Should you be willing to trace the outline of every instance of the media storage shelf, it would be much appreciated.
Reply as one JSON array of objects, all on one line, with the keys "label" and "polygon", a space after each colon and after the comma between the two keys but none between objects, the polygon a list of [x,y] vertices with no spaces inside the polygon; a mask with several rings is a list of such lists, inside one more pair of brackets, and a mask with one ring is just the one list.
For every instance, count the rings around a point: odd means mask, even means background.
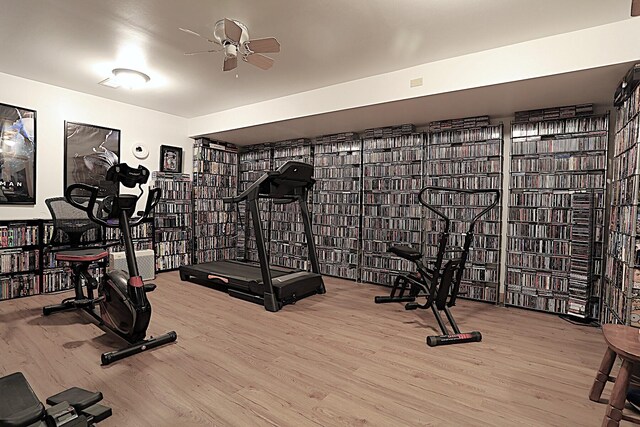
[{"label": "media storage shelf", "polygon": [[605,277],[602,294],[603,301],[601,314],[603,323],[619,323],[640,327],[640,242],[638,209],[640,188],[639,183],[639,123],[638,112],[640,108],[640,88],[637,81],[628,81],[626,100],[617,103],[615,114],[616,118],[610,190],[612,208],[609,220],[608,248],[605,260]]},{"label": "media storage shelf", "polygon": [[353,280],[359,280],[360,233],[360,225],[362,176],[362,142],[358,134],[352,133],[341,133],[319,137],[314,140],[314,177],[316,181],[313,191],[313,230],[322,274]]},{"label": "media storage shelf", "polygon": [[237,148],[229,144],[216,142],[201,138],[194,142],[193,179],[194,225],[194,240],[193,259],[194,263],[202,263],[226,259],[234,259],[236,255],[237,236],[236,234],[237,214],[236,205],[223,202],[223,198],[235,196],[238,186],[238,155]]},{"label": "media storage shelf", "polygon": [[[309,270],[308,251],[303,224],[298,203],[283,204],[271,203],[271,224],[269,246],[269,255],[271,264],[287,268]],[[277,169],[289,161],[298,161],[313,165],[314,161],[313,148],[309,139],[298,139],[294,140],[277,142],[272,145],[272,161],[273,169]],[[309,210],[313,213],[313,196],[314,188],[310,190]]]},{"label": "media storage shelf", "polygon": [[41,273],[40,269],[41,259],[41,228],[39,220],[28,220],[26,221],[0,221],[0,300],[4,300],[40,294],[41,290]]},{"label": "media storage shelf", "polygon": [[190,265],[193,256],[192,251],[193,247],[192,242],[193,211],[192,194],[193,190],[191,178],[188,174],[161,172],[152,172],[153,184],[155,188],[160,188],[162,192],[161,200],[154,210],[154,218],[155,266],[157,272],[168,271],[176,269],[183,265]]},{"label": "media storage shelf", "polygon": [[361,260],[361,281],[390,286],[395,275],[413,270],[412,263],[386,252],[391,244],[410,244],[420,249],[422,244],[422,223],[423,211],[417,199],[418,192],[422,186],[424,146],[424,133],[416,133],[414,125],[401,126],[366,130],[363,136],[362,147],[363,158]]},{"label": "media storage shelf", "polygon": [[[245,190],[262,175],[266,172],[272,170],[272,147],[264,144],[245,147],[241,147],[238,154],[238,195]],[[258,256],[257,249],[251,216],[247,207],[246,203],[241,203],[237,205],[238,224],[237,253],[238,259],[244,259],[249,261],[258,262]],[[265,246],[269,251],[269,247],[271,224],[271,201],[263,199],[259,201],[259,206],[263,229]]]},{"label": "media storage shelf", "polygon": [[[487,115],[462,119],[437,121],[430,123],[425,158],[424,185],[466,189],[491,189],[502,190],[503,160],[502,154],[503,140],[503,124],[491,125]],[[498,205],[476,223],[473,242],[460,286],[460,297],[494,303],[499,303],[500,255],[502,227],[501,212],[502,200]],[[429,192],[425,196],[432,205],[440,207],[444,214],[452,219],[448,246],[460,248],[464,245],[464,239],[470,220],[493,201],[493,194],[480,194],[470,195],[461,193]],[[425,254],[431,261],[435,260],[438,248],[438,240],[444,224],[432,212],[425,212],[424,227]],[[456,257],[456,252],[449,252],[450,257]]]},{"label": "media storage shelf", "polygon": [[586,318],[598,318],[603,253],[605,181],[609,123],[607,114],[594,114],[590,104],[515,113],[516,118],[512,125],[511,166],[508,222],[506,294],[505,304]]}]

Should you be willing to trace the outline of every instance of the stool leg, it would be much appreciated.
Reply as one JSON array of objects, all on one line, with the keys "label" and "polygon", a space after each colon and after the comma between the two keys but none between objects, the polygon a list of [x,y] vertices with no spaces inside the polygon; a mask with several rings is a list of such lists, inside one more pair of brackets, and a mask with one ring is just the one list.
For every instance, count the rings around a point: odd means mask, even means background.
[{"label": "stool leg", "polygon": [[599,402],[605,386],[607,382],[614,363],[616,358],[616,353],[608,347],[601,362],[599,370],[596,375],[594,382],[590,391],[589,397],[590,401]]},{"label": "stool leg", "polygon": [[622,365],[617,377],[609,400],[609,404],[602,424],[603,427],[618,427],[619,423],[622,418],[622,412],[625,405],[627,391],[631,373],[633,370],[633,363],[626,359],[623,359]]}]

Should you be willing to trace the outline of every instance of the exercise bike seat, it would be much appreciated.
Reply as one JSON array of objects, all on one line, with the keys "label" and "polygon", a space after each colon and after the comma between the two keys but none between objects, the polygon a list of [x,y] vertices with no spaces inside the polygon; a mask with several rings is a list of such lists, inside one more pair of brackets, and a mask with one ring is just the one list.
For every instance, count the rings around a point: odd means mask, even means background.
[{"label": "exercise bike seat", "polygon": [[103,399],[102,393],[98,392],[90,392],[84,389],[76,387],[73,387],[48,398],[46,401],[48,405],[56,405],[63,402],[66,402],[76,409],[76,411],[81,411],[95,404]]},{"label": "exercise bike seat", "polygon": [[416,249],[406,245],[393,245],[388,248],[388,252],[390,252],[400,257],[414,262],[421,259],[423,255],[420,251]]},{"label": "exercise bike seat", "polygon": [[29,426],[37,422],[42,419],[45,413],[45,408],[36,395],[22,373],[18,372],[0,378],[0,394],[2,397],[0,400],[0,427],[16,427]]},{"label": "exercise bike seat", "polygon": [[107,251],[101,248],[87,248],[83,249],[79,249],[69,250],[60,251],[55,253],[55,259],[58,261],[81,262],[93,262],[101,260],[106,258],[110,255]]}]

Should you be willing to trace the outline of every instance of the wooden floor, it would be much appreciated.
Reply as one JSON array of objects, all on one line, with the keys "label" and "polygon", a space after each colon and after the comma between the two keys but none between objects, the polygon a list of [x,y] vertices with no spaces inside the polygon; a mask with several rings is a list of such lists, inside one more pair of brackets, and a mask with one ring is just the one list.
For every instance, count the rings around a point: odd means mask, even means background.
[{"label": "wooden floor", "polygon": [[571,325],[555,316],[464,301],[453,309],[462,330],[482,330],[483,342],[428,348],[424,336],[434,334],[435,320],[430,312],[405,312],[400,305],[375,305],[372,297],[385,289],[327,278],[328,294],[308,298],[277,313],[268,313],[259,306],[231,298],[224,293],[180,281],[177,273],[164,273],[155,280],[158,290],[150,295],[155,308],[150,332],[157,334],[175,329],[179,342],[119,362],[106,368],[99,365],[100,354],[122,344],[108,337],[79,313],[59,313],[46,318],[41,316],[41,305],[60,301],[61,295],[38,296],[0,303],[0,374],[22,370],[41,398],[75,385],[102,391],[114,415],[104,426],[185,426],[196,425],[245,426],[336,426],[340,425],[413,426],[599,426],[606,406],[590,402],[587,395],[605,348],[599,329]]}]

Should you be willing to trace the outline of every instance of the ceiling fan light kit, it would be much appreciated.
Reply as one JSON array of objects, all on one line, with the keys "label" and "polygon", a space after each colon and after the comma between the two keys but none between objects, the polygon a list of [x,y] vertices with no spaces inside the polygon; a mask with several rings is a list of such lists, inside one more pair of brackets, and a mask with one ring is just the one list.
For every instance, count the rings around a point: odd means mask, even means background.
[{"label": "ceiling fan light kit", "polygon": [[203,53],[217,52],[224,49],[224,56],[223,71],[229,71],[236,68],[238,55],[241,55],[242,60],[264,70],[270,69],[275,61],[271,58],[261,54],[264,53],[276,53],[280,52],[280,43],[273,37],[251,40],[246,25],[240,21],[224,18],[215,23],[213,35],[213,39],[205,37],[189,29],[179,28],[182,31],[197,36],[221,47],[220,49],[215,49],[185,53],[185,55],[193,55]]}]

